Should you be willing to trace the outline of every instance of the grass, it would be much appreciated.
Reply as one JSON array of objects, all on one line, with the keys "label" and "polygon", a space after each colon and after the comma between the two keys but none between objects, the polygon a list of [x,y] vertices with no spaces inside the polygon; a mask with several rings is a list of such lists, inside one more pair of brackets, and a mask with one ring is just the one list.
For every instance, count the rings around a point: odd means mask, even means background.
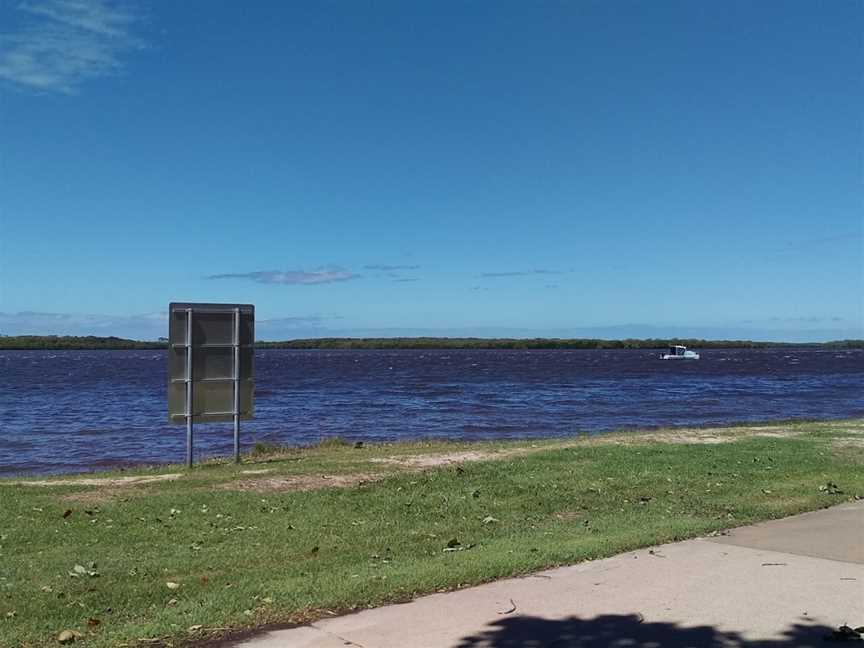
[{"label": "grass", "polygon": [[[55,646],[57,634],[66,629],[80,633],[76,646],[179,645],[267,623],[291,623],[584,560],[828,506],[864,494],[860,449],[836,442],[864,435],[864,421],[829,422],[648,433],[536,442],[422,443],[356,447],[335,441],[304,449],[260,448],[240,466],[212,461],[188,473],[173,466],[100,474],[99,478],[146,477],[183,473],[176,480],[127,484],[27,486],[10,479],[0,483],[0,647]],[[467,452],[486,459],[423,469],[416,457],[465,458]],[[708,435],[725,443],[693,443]]]}]

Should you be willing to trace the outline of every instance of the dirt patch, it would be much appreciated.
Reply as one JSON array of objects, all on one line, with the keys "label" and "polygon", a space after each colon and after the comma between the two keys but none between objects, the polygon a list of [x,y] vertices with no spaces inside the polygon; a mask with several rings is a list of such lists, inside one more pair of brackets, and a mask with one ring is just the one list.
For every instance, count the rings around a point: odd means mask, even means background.
[{"label": "dirt patch", "polygon": [[426,455],[410,455],[403,457],[382,457],[368,460],[377,463],[385,463],[408,468],[424,469],[463,463],[471,461],[485,461],[495,459],[505,459],[517,455],[538,452],[548,448],[515,448],[511,450],[503,450],[484,452],[477,450],[466,450],[462,452],[446,452],[442,454]]},{"label": "dirt patch", "polygon": [[839,437],[848,436],[854,438],[864,436],[864,428],[858,427],[854,427],[850,428],[843,428],[830,430]]},{"label": "dirt patch", "polygon": [[266,474],[274,471],[271,469],[255,469],[253,470],[244,470],[240,471],[241,474],[248,475]]},{"label": "dirt patch", "polygon": [[391,464],[405,467],[418,469],[438,467],[468,462],[505,458],[514,454],[531,451],[520,449],[516,451],[489,452],[477,451],[465,451],[448,453],[404,456],[395,456],[369,459],[370,462]]},{"label": "dirt patch", "polygon": [[[307,491],[331,488],[345,488],[379,480],[389,475],[385,473],[356,473],[341,475],[296,475],[248,479],[241,479],[223,484],[220,488],[228,490],[263,492],[296,491]],[[519,448],[519,449],[500,451],[464,451],[436,454],[428,454],[371,458],[368,462],[398,466],[408,473],[427,469],[470,462],[494,459],[501,459],[518,454],[539,450],[541,448]],[[243,471],[244,474],[253,474],[259,471]]]},{"label": "dirt patch", "polygon": [[803,429],[792,427],[778,427],[747,427],[742,429],[750,436],[773,438],[787,438],[800,436],[805,433]]},{"label": "dirt patch", "polygon": [[860,420],[858,421],[844,421],[839,423],[839,425],[842,425],[845,431],[852,432],[864,432],[864,420]]},{"label": "dirt patch", "polygon": [[704,429],[683,429],[652,433],[636,434],[628,439],[618,439],[618,441],[630,442],[653,441],[668,443],[693,444],[705,444],[710,445],[734,442],[747,437],[787,438],[801,435],[805,431],[791,427],[773,426],[738,426],[729,428],[718,434],[717,430],[708,428]]},{"label": "dirt patch", "polygon": [[749,434],[800,434],[801,432],[790,427],[776,426],[759,425],[755,426],[737,426],[729,428],[731,432],[741,432]]},{"label": "dirt patch", "polygon": [[639,443],[645,441],[655,441],[664,443],[685,444],[703,444],[712,445],[733,442],[737,440],[735,436],[729,435],[719,435],[710,432],[698,430],[679,430],[674,431],[641,435],[634,435],[632,439],[626,442]]},{"label": "dirt patch", "polygon": [[785,432],[763,431],[758,431],[753,433],[752,436],[767,438],[787,438],[795,436],[798,436],[802,433],[799,431],[794,431],[790,430]]},{"label": "dirt patch", "polygon": [[387,475],[373,473],[357,473],[341,475],[299,475],[250,479],[242,479],[226,483],[220,486],[221,489],[249,492],[309,491],[330,488],[346,488],[381,479]]},{"label": "dirt patch", "polygon": [[62,479],[48,480],[36,480],[0,482],[0,484],[19,485],[35,487],[70,486],[81,486],[94,487],[93,489],[64,495],[60,497],[60,501],[94,505],[102,504],[116,499],[122,495],[128,495],[135,492],[132,487],[146,484],[178,480],[184,475],[178,473],[160,475],[101,478]]},{"label": "dirt patch", "polygon": [[134,476],[110,478],[93,478],[50,480],[0,482],[12,485],[18,485],[44,487],[59,486],[86,486],[109,487],[121,487],[176,480],[183,476],[179,473],[150,476]]},{"label": "dirt patch", "polygon": [[849,437],[847,438],[840,438],[832,439],[832,445],[837,448],[864,448],[864,438]]}]

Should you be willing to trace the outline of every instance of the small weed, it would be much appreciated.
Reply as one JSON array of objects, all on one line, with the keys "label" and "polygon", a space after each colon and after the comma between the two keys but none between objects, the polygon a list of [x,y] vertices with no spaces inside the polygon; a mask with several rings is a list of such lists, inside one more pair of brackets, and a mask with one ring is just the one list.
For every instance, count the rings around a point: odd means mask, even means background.
[{"label": "small weed", "polygon": [[321,449],[325,449],[342,448],[352,446],[352,448],[354,444],[340,436],[332,436],[323,438],[316,443],[313,447]]},{"label": "small weed", "polygon": [[285,445],[268,442],[256,442],[253,447],[249,452],[249,455],[254,458],[264,456],[284,453],[288,449]]}]

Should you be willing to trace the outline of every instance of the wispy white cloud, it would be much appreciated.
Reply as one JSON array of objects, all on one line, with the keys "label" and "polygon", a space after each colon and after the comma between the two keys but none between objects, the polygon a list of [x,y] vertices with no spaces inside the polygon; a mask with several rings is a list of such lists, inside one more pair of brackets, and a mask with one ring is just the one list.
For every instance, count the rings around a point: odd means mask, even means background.
[{"label": "wispy white cloud", "polygon": [[481,273],[480,277],[489,278],[513,277],[516,276],[526,276],[531,274],[530,272],[522,271],[505,271],[503,272],[489,272]]},{"label": "wispy white cloud", "polygon": [[845,320],[842,317],[836,316],[808,316],[786,317],[774,316],[767,319],[771,322],[809,323],[841,322]]},{"label": "wispy white cloud", "polygon": [[375,264],[363,266],[367,270],[383,271],[388,272],[406,270],[415,270],[420,269],[421,265],[395,265]]},{"label": "wispy white cloud", "polygon": [[517,276],[546,275],[558,275],[565,274],[565,271],[560,271],[544,269],[534,269],[536,270],[521,271],[484,272],[480,274],[481,277],[486,278],[516,277]]},{"label": "wispy white cloud", "polygon": [[47,0],[43,2],[24,1],[16,7],[24,19],[18,32],[0,34],[0,78],[20,88],[39,91],[74,94],[84,82],[97,78],[121,73],[124,68],[122,55],[129,51],[143,47],[146,43],[132,32],[142,18],[140,13],[129,3],[122,4],[105,0]]},{"label": "wispy white cloud", "polygon": [[76,28],[106,36],[113,37],[127,38],[131,27],[139,18],[129,5],[123,6],[117,4],[111,5],[103,0],[49,0],[41,2],[22,2],[18,8],[34,15],[47,17],[57,22]]},{"label": "wispy white cloud", "polygon": [[334,319],[341,319],[341,316],[331,315],[311,315],[307,316],[295,316],[281,317],[266,319],[259,319],[255,325],[278,326],[294,326],[316,324],[321,324],[326,321]]},{"label": "wispy white cloud", "polygon": [[362,276],[337,266],[324,266],[308,271],[299,270],[285,271],[258,271],[246,273],[234,273],[210,275],[207,279],[217,280],[226,279],[244,279],[266,284],[303,285],[310,285],[325,284],[346,281],[359,278]]},{"label": "wispy white cloud", "polygon": [[406,274],[402,271],[414,271],[420,269],[421,265],[400,265],[378,264],[369,264],[362,267],[365,270],[374,271],[380,274],[369,275],[374,278],[386,278],[399,283],[420,281],[418,277]]}]

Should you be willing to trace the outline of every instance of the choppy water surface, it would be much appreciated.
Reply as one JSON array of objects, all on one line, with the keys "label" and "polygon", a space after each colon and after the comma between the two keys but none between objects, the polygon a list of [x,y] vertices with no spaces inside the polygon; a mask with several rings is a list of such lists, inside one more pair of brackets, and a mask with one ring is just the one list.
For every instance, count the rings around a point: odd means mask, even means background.
[{"label": "choppy water surface", "polygon": [[[548,437],[640,427],[724,423],[799,418],[840,418],[864,416],[864,350],[783,349],[779,350],[707,350],[699,361],[660,361],[658,351],[626,350],[569,351],[563,350],[378,351],[264,350],[256,352],[256,419],[242,425],[244,447],[261,440],[303,445],[331,434],[366,441],[434,437],[468,439]],[[0,474],[73,471],[144,462],[181,461],[185,450],[185,427],[167,424],[165,351],[0,351],[3,379],[0,392]],[[199,454],[230,454],[231,424],[196,425]]]}]

